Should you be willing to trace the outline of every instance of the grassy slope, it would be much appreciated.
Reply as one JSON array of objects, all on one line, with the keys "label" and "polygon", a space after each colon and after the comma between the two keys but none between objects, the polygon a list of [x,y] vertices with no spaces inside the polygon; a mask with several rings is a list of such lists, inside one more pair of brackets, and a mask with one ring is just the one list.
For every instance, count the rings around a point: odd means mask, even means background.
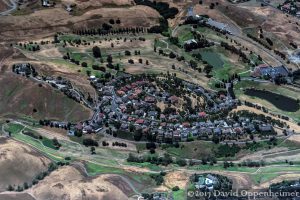
[{"label": "grassy slope", "polygon": [[[15,115],[20,116],[26,115],[36,119],[41,119],[45,118],[70,121],[74,122],[83,120],[88,119],[90,115],[90,111],[81,105],[72,100],[67,97],[62,93],[51,88],[51,87],[44,84],[43,87],[39,87],[37,83],[24,77],[18,76],[14,74],[10,73],[5,73],[2,79],[0,79],[0,85],[2,86],[0,96],[0,111],[1,115]],[[33,113],[34,108],[37,109],[37,113]]]}]

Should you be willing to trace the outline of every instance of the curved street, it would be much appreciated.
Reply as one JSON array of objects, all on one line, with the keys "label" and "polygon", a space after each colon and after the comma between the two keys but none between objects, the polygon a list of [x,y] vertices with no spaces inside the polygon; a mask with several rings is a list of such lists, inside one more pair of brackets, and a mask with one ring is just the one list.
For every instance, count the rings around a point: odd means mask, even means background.
[{"label": "curved street", "polygon": [[8,10],[1,12],[0,11],[0,16],[7,15],[11,13],[12,12],[17,9],[17,4],[15,0],[0,0],[4,2],[4,4],[7,4],[9,8]]}]

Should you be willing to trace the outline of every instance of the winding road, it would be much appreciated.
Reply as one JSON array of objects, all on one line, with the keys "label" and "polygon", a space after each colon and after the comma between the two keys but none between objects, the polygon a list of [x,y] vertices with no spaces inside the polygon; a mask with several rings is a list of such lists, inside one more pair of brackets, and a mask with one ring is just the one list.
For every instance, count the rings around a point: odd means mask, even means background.
[{"label": "winding road", "polygon": [[1,12],[0,11],[0,16],[7,15],[11,13],[12,12],[17,9],[17,4],[15,0],[0,0],[1,1],[5,4],[8,5],[9,9],[5,11]]}]

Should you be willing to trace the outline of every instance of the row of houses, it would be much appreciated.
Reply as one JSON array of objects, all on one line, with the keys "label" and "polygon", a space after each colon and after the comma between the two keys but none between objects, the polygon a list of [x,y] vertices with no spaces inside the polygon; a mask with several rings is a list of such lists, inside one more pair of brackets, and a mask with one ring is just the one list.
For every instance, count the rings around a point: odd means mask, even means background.
[{"label": "row of houses", "polygon": [[[180,115],[177,110],[178,102],[182,100],[177,96],[163,90],[159,91],[155,88],[154,84],[147,80],[141,80],[123,85],[116,88],[112,84],[103,85],[98,90],[101,97],[97,105],[98,106],[92,119],[86,122],[78,124],[75,128],[85,133],[99,132],[105,123],[114,124],[119,124],[117,129],[133,134],[131,128],[134,127],[134,131],[139,131],[143,134],[148,135],[152,135],[158,142],[186,141],[190,138],[201,137],[205,137],[210,138],[214,135],[239,136],[243,137],[247,133],[253,133],[257,131],[274,132],[273,126],[257,121],[252,121],[246,118],[241,118],[239,122],[229,118],[222,120],[216,120],[212,121],[208,120],[208,116],[213,113],[212,111],[218,112],[222,109],[231,109],[236,105],[237,101],[233,100],[229,101],[225,95],[221,100],[218,95],[209,92],[193,84],[186,82],[184,83],[189,91],[203,95],[211,100],[217,102],[213,107],[215,109],[208,108],[195,114],[186,113],[185,116]],[[171,105],[168,112],[158,111],[156,104],[159,102]],[[224,107],[219,106],[224,104]],[[183,121],[187,119],[189,121]]]},{"label": "row of houses", "polygon": [[21,63],[17,64],[12,65],[12,71],[17,74],[25,76],[34,80],[40,83],[44,83],[48,84],[54,88],[59,90],[65,94],[65,95],[74,100],[81,103],[86,106],[90,108],[92,107],[92,102],[87,101],[85,98],[84,94],[79,90],[73,87],[72,83],[69,80],[59,76],[58,77],[50,76],[41,76],[30,63]]},{"label": "row of houses", "polygon": [[278,6],[279,9],[283,11],[292,15],[294,15],[298,17],[300,17],[300,2],[295,0],[288,0],[286,1],[282,4]]}]

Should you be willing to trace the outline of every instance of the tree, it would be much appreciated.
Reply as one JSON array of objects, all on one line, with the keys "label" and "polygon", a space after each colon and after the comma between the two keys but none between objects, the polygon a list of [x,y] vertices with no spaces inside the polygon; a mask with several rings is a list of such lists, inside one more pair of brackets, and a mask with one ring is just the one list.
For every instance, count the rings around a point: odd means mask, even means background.
[{"label": "tree", "polygon": [[112,63],[113,61],[112,56],[110,55],[107,56],[107,61],[108,63]]},{"label": "tree", "polygon": [[61,146],[62,145],[58,142],[57,138],[53,138],[52,141],[53,145],[57,148],[60,148]]},{"label": "tree", "polygon": [[18,193],[19,192],[23,191],[23,187],[19,185],[17,188]]},{"label": "tree", "polygon": [[81,65],[83,67],[87,67],[88,66],[86,62],[82,62]]},{"label": "tree", "polygon": [[212,70],[213,67],[210,65],[205,65],[204,69],[203,70],[206,74],[208,76]]},{"label": "tree", "polygon": [[83,140],[83,145],[88,146],[99,146],[98,142],[90,138],[86,138],[84,139]]},{"label": "tree", "polygon": [[94,57],[96,58],[100,58],[101,56],[101,51],[99,47],[98,46],[94,46],[92,49]]},{"label": "tree", "polygon": [[212,140],[215,144],[218,144],[220,141],[219,137],[215,135],[213,135]]},{"label": "tree", "polygon": [[182,167],[187,165],[187,163],[185,159],[180,159],[176,161],[176,165],[177,164]]},{"label": "tree", "polygon": [[126,56],[130,56],[131,54],[131,52],[127,50],[125,50],[125,54]]},{"label": "tree", "polygon": [[9,185],[7,189],[9,191],[14,191],[14,187],[11,185]]},{"label": "tree", "polygon": [[172,191],[177,191],[181,189],[177,186],[176,186],[172,188]]},{"label": "tree", "polygon": [[115,24],[115,23],[114,19],[110,19],[109,22],[111,24]]},{"label": "tree", "polygon": [[225,169],[231,166],[230,165],[227,161],[226,161],[224,161],[223,166]]},{"label": "tree", "polygon": [[96,150],[94,146],[93,146],[90,148],[91,154],[96,154],[95,150]]},{"label": "tree", "polygon": [[24,190],[28,189],[29,187],[28,183],[26,181],[23,185]]},{"label": "tree", "polygon": [[170,52],[169,56],[171,59],[176,58],[176,54],[172,52]]},{"label": "tree", "polygon": [[193,61],[195,60],[190,60],[190,64],[191,68],[196,69],[198,67],[197,62]]}]

